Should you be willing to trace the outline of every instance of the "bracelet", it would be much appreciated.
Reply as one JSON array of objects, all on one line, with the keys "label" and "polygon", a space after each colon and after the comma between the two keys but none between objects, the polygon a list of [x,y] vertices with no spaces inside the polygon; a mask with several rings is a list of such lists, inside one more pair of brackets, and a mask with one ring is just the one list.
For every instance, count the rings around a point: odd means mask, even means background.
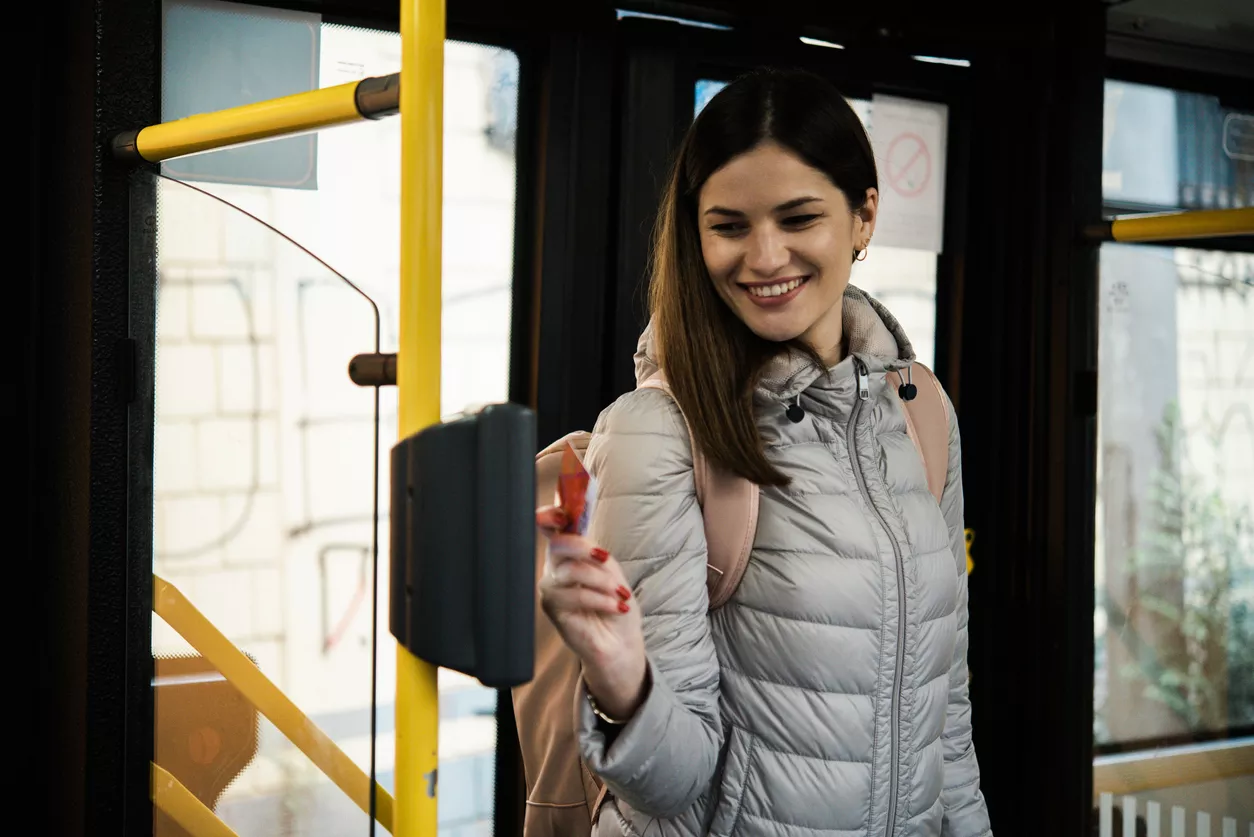
[{"label": "bracelet", "polygon": [[601,710],[591,692],[584,683],[584,688],[588,703],[595,716],[605,723],[615,726],[624,726],[629,721],[616,719],[609,716]]}]

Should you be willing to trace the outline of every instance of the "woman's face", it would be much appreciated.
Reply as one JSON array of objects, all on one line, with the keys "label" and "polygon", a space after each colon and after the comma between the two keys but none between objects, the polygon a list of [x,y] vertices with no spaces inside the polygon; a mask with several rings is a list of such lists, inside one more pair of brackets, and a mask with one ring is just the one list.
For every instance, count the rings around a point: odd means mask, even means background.
[{"label": "woman's face", "polygon": [[735,158],[708,178],[699,195],[698,220],[705,264],[719,294],[746,325],[760,337],[777,343],[801,338],[831,364],[838,360],[840,355],[842,298],[849,281],[854,252],[866,248],[873,231],[878,195],[869,188],[865,205],[855,213],[842,193],[827,176],[775,142],[768,141]]}]

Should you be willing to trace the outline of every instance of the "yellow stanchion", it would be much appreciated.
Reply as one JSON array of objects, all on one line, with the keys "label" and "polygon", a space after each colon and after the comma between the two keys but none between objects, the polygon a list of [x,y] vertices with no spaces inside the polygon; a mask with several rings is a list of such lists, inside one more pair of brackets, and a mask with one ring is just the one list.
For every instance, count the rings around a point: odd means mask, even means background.
[{"label": "yellow stanchion", "polygon": [[169,816],[193,837],[238,837],[237,833],[227,825],[171,774],[156,764],[151,763],[150,794],[154,806]]},{"label": "yellow stanchion", "polygon": [[[405,438],[440,420],[441,322],[442,139],[445,0],[401,0],[400,21],[402,44],[401,96],[401,195],[400,328],[397,367],[399,438]],[[397,644],[395,792],[397,803],[394,834],[398,837],[437,837],[438,704],[437,669]]]},{"label": "yellow stanchion", "polygon": [[[369,813],[370,778],[269,679],[172,584],[154,574],[152,610],[176,631],[235,687],[246,700],[262,714],[365,812]],[[392,831],[394,802],[392,795],[376,784],[376,819],[386,828]]]}]

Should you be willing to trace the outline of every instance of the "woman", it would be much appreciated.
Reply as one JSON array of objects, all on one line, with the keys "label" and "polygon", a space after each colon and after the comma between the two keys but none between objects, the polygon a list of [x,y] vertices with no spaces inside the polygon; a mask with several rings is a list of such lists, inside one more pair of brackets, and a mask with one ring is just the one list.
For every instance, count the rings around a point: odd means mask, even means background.
[{"label": "woman", "polygon": [[[928,491],[924,469],[907,435],[902,405],[885,375],[914,361],[912,347],[891,313],[849,284],[851,265],[870,244],[878,205],[876,166],[864,129],[844,99],[822,79],[803,73],[764,71],[747,75],[721,91],[698,116],[681,147],[658,219],[649,327],[636,362],[642,381],[661,364],[675,396],[645,388],[621,397],[598,421],[585,461],[600,487],[589,536],[557,535],[561,512],[547,507],[536,516],[550,538],[550,562],[541,584],[541,604],[584,667],[579,721],[581,757],[609,788],[595,835],[943,835],[974,837],[991,834],[972,742],[967,683],[967,602],[959,434],[950,418],[948,478],[940,505]],[[714,462],[762,486],[758,527],[748,569],[730,602],[707,614],[705,533],[692,477],[694,443]]]}]

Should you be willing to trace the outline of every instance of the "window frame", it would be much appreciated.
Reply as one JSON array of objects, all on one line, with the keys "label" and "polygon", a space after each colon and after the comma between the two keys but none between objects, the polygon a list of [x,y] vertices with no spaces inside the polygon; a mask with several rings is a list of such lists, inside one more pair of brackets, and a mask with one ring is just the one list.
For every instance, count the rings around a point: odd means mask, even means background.
[{"label": "window frame", "polygon": [[[1113,31],[1107,38],[1107,58],[1102,84],[1112,81],[1149,86],[1174,91],[1217,97],[1222,105],[1233,109],[1254,112],[1254,54],[1231,53],[1186,46],[1149,42]],[[1226,729],[1098,743],[1094,739],[1092,748],[1094,758],[1129,754],[1254,737],[1254,723]],[[1214,252],[1254,254],[1254,234],[1211,239],[1175,239],[1141,243],[1120,243],[1128,247],[1179,248]],[[1150,206],[1111,200],[1102,195],[1102,212],[1105,217],[1153,212],[1182,211],[1180,206]]]}]

